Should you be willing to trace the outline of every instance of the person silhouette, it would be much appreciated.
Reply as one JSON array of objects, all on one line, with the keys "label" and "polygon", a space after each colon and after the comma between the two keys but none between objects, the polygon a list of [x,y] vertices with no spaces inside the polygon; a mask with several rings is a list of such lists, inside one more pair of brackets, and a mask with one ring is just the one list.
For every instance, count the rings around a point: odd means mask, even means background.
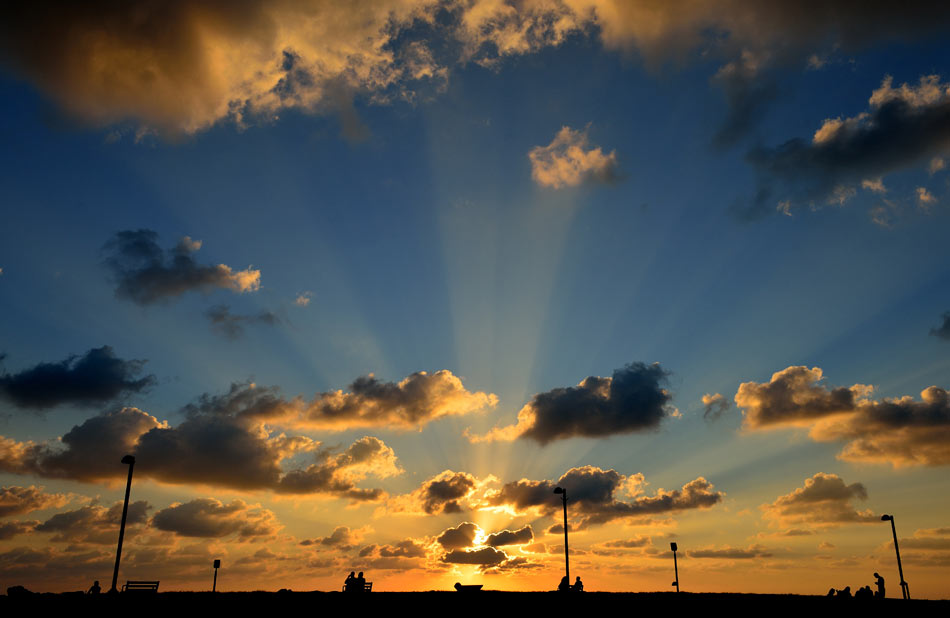
[{"label": "person silhouette", "polygon": [[885,598],[885,579],[875,571],[874,576],[876,579],[876,583],[877,591],[874,596],[881,599]]},{"label": "person silhouette", "polygon": [[355,592],[355,587],[354,583],[355,581],[355,572],[351,571],[347,577],[344,583],[344,592]]},{"label": "person silhouette", "polygon": [[100,594],[101,590],[101,588],[98,580],[95,580],[93,584],[89,589],[86,594]]},{"label": "person silhouette", "polygon": [[852,598],[852,595],[851,591],[850,586],[847,586],[843,589],[838,591],[837,597]]},{"label": "person silhouette", "polygon": [[354,583],[355,591],[360,592],[365,592],[365,585],[366,581],[364,577],[363,572],[359,572],[358,576],[355,578]]},{"label": "person silhouette", "polygon": [[571,591],[580,592],[584,591],[584,587],[580,577],[578,575],[575,582],[571,587]]},{"label": "person silhouette", "polygon": [[557,589],[560,591],[570,591],[571,588],[567,574],[561,579]]}]

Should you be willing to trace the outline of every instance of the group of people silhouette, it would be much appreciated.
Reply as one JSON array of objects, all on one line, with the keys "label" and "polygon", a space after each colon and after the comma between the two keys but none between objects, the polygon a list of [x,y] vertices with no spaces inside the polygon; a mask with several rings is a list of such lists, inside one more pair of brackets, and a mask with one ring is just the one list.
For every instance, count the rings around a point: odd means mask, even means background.
[{"label": "group of people silhouette", "polygon": [[584,590],[583,584],[579,575],[576,579],[574,585],[570,584],[568,576],[566,574],[561,580],[558,586],[557,590],[563,592],[583,592]]},{"label": "group of people silhouette", "polygon": [[366,581],[363,572],[359,572],[358,577],[352,570],[344,582],[343,592],[362,592],[366,591]]},{"label": "group of people silhouette", "polygon": [[876,572],[874,574],[877,591],[872,591],[870,585],[860,588],[852,594],[850,587],[849,585],[843,589],[837,590],[831,587],[826,596],[830,597],[863,599],[878,598],[882,599],[885,598],[885,579]]}]

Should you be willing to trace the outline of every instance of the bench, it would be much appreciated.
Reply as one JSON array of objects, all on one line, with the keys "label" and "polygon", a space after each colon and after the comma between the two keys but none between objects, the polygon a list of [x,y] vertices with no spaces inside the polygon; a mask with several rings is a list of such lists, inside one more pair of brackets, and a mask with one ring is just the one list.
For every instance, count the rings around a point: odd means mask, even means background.
[{"label": "bench", "polygon": [[[371,592],[373,583],[371,582],[365,582],[363,591],[367,592]],[[344,584],[342,591],[345,592],[361,592],[356,589],[348,590],[346,585]]]},{"label": "bench", "polygon": [[122,587],[122,592],[144,592],[157,593],[160,581],[145,581],[129,580]]}]

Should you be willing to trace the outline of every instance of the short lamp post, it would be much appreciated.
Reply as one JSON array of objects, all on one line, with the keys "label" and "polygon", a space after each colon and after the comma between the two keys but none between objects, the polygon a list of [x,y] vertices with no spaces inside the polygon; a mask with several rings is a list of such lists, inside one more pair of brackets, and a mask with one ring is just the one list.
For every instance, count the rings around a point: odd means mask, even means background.
[{"label": "short lamp post", "polygon": [[121,463],[129,465],[127,484],[120,526],[115,564],[111,588],[109,593],[116,593],[121,554],[128,509],[133,472],[135,461],[135,457],[131,455],[127,455],[122,458]]},{"label": "short lamp post", "polygon": [[212,593],[216,592],[216,582],[218,571],[221,562],[220,559],[215,559],[213,562],[214,573],[213,586]]},{"label": "short lamp post", "polygon": [[568,544],[567,504],[567,495],[566,490],[560,487],[556,487],[554,490],[554,494],[560,494],[562,498],[563,508],[564,547],[565,555],[565,563],[566,579],[570,585],[569,559]]},{"label": "short lamp post", "polygon": [[895,549],[899,573],[903,600],[910,600],[909,585],[904,579],[896,531],[894,519],[892,515],[885,514],[881,516],[881,521],[890,521],[892,529],[893,541]]},{"label": "short lamp post", "polygon": [[677,550],[677,543],[671,542],[670,544],[674,559],[674,567],[675,579],[671,584],[676,587],[677,594],[680,592],[679,584],[678,571],[677,558],[676,554]]}]

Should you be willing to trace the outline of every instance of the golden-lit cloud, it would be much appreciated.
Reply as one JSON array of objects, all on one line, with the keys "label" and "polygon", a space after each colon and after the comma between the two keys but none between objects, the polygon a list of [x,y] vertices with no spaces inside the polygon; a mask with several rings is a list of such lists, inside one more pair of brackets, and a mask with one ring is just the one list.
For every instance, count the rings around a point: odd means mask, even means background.
[{"label": "golden-lit cloud", "polygon": [[707,393],[702,396],[701,401],[704,407],[704,411],[703,418],[710,420],[718,420],[732,405],[726,397],[719,393],[711,394]]},{"label": "golden-lit cloud", "polygon": [[764,516],[775,524],[783,528],[790,528],[797,525],[820,526],[836,525],[850,523],[870,523],[879,522],[880,518],[870,510],[858,510],[853,505],[854,500],[867,500],[867,491],[862,483],[854,483],[848,486],[838,475],[819,472],[804,481],[804,485],[783,496],[779,496],[773,503],[761,506]]},{"label": "golden-lit cloud", "polygon": [[182,537],[198,537],[211,538],[232,537],[238,541],[256,541],[275,537],[278,531],[282,528],[273,512],[258,506],[251,506],[241,500],[234,500],[227,505],[214,498],[198,498],[185,503],[175,503],[156,512],[149,523],[159,530],[170,532]]},{"label": "golden-lit cloud", "polygon": [[740,560],[772,557],[773,554],[764,546],[758,544],[754,544],[744,548],[727,546],[718,548],[713,546],[687,551],[687,555],[691,558],[700,558],[730,560]]},{"label": "golden-lit cloud", "polygon": [[665,416],[675,416],[676,410],[669,404],[673,396],[663,386],[669,373],[658,364],[633,363],[614,371],[612,377],[589,376],[573,387],[557,388],[537,394],[519,411],[517,424],[494,428],[484,435],[476,435],[467,430],[466,435],[471,442],[510,441],[521,438],[534,440],[543,445],[552,441],[574,437],[600,437],[656,429]]},{"label": "golden-lit cloud", "polygon": [[[123,508],[123,502],[116,502],[108,508],[97,504],[87,505],[74,510],[57,513],[34,528],[36,533],[52,533],[51,541],[75,544],[79,543],[104,544],[110,545],[116,541]],[[130,528],[128,534],[135,535],[147,521],[147,512],[151,507],[147,501],[133,501],[129,505],[126,523]]]},{"label": "golden-lit cloud", "polygon": [[548,146],[536,146],[529,151],[528,156],[531,163],[533,180],[541,186],[557,189],[576,186],[588,182],[614,182],[618,177],[616,154],[615,150],[605,155],[600,147],[588,147],[588,129],[578,131],[564,125]]},{"label": "golden-lit cloud", "polygon": [[379,514],[432,515],[438,514],[459,513],[468,508],[472,508],[473,503],[484,490],[485,486],[497,480],[492,476],[482,480],[466,472],[455,472],[451,470],[446,470],[426,480],[415,490],[407,494],[391,497],[382,508]]},{"label": "golden-lit cloud", "polygon": [[26,487],[14,486],[0,487],[0,517],[5,517],[25,514],[33,511],[63,507],[77,497],[71,494],[55,493],[47,493],[43,491],[43,487],[31,486]]},{"label": "golden-lit cloud", "polygon": [[793,426],[809,428],[809,434],[815,441],[842,441],[846,443],[838,457],[845,460],[889,463],[896,467],[920,465],[950,465],[950,398],[943,388],[931,386],[922,391],[920,402],[909,396],[891,399],[872,400],[873,386],[858,384],[849,387],[828,388],[821,383],[822,369],[796,366],[774,373],[769,383],[748,382],[741,384],[735,396],[735,402],[744,412],[743,428],[755,430]]}]

